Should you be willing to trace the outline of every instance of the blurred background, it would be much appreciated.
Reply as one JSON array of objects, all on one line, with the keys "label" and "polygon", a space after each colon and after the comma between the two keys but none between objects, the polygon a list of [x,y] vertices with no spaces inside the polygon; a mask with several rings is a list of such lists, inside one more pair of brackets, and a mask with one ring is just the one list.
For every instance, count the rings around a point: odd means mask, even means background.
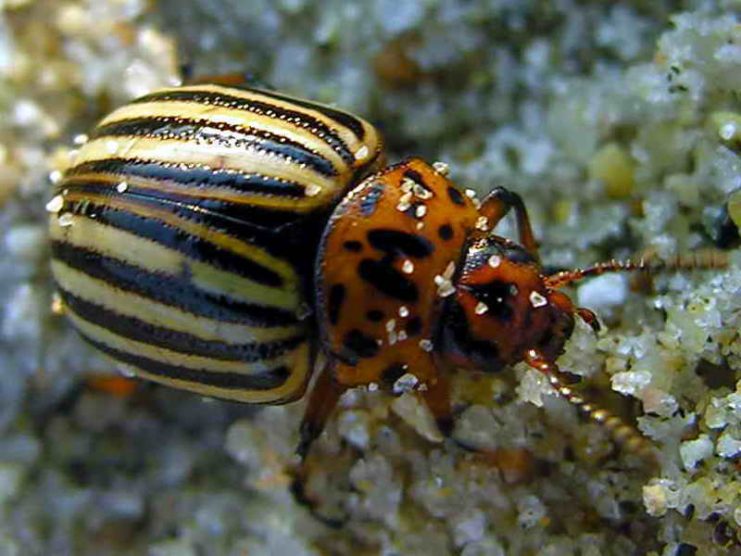
[{"label": "blurred background", "polygon": [[660,469],[648,471],[630,457],[614,453],[604,430],[581,422],[535,373],[519,367],[500,376],[455,382],[462,409],[455,435],[470,444],[524,451],[540,463],[536,475],[518,483],[450,442],[441,444],[416,398],[358,391],[348,396],[317,448],[310,482],[327,513],[349,519],[342,529],[327,528],[294,502],[286,487],[301,407],[257,408],[200,399],[192,395],[114,379],[115,367],[89,350],[52,308],[44,204],[84,133],[108,110],[156,88],[179,83],[184,67],[196,76],[246,71],[282,91],[336,105],[360,114],[382,129],[392,162],[410,154],[450,163],[453,181],[483,192],[502,184],[521,193],[532,215],[546,266],[565,268],[649,250],[663,257],[713,246],[736,256],[741,216],[741,32],[738,1],[438,0],[178,0],[0,0],[0,555],[54,554],[251,555],[274,554],[465,554],[655,554],[683,556],[738,553],[741,512],[738,454],[741,450],[741,274],[737,264],[724,271],[658,278],[652,284],[614,275],[589,282],[572,294],[599,313],[609,329],[598,338],[580,326],[560,364],[586,377],[596,390],[621,393],[622,408],[661,449]]}]

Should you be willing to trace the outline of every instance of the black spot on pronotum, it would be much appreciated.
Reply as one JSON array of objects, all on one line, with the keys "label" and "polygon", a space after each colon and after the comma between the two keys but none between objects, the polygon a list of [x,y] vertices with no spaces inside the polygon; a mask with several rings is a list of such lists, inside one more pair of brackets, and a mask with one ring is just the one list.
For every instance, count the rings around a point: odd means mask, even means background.
[{"label": "black spot on pronotum", "polygon": [[417,302],[419,295],[418,290],[415,284],[411,281],[403,274],[398,271],[384,261],[377,261],[370,259],[363,259],[358,268],[358,273],[361,279],[367,282],[383,293],[398,300],[408,302]]},{"label": "black spot on pronotum", "polygon": [[346,287],[342,284],[335,284],[330,289],[328,297],[328,305],[327,307],[329,322],[334,325],[338,322],[342,305],[345,299],[346,293]]},{"label": "black spot on pronotum", "polygon": [[367,319],[372,322],[381,322],[385,316],[383,312],[374,308],[373,310],[369,310],[366,314]]},{"label": "black spot on pronotum", "polygon": [[410,337],[418,335],[421,332],[423,325],[421,318],[418,316],[410,318],[406,325],[405,329],[407,333]]},{"label": "black spot on pronotum", "polygon": [[345,250],[356,253],[362,251],[363,246],[361,242],[356,240],[349,240],[344,242],[343,246]]},{"label": "black spot on pronotum", "polygon": [[427,210],[424,202],[415,202],[410,205],[408,209],[402,212],[410,217],[414,218],[419,219],[423,218],[425,213],[423,212],[422,213],[418,212],[419,207],[425,207],[422,211]]},{"label": "black spot on pronotum", "polygon": [[393,255],[400,255],[417,258],[424,258],[429,256],[434,250],[434,245],[428,240],[422,236],[392,229],[385,229],[377,228],[368,232],[368,241],[373,247],[377,249]]},{"label": "black spot on pronotum", "polygon": [[398,363],[396,363],[391,365],[382,371],[381,377],[381,381],[385,384],[389,386],[393,385],[396,381],[404,375],[406,371],[405,365]]},{"label": "black spot on pronotum", "polygon": [[466,204],[463,195],[459,190],[452,186],[449,186],[447,190],[449,197],[454,204],[462,206]]},{"label": "black spot on pronotum", "polygon": [[404,173],[404,177],[410,179],[420,185],[426,187],[424,179],[420,173],[415,170],[411,169],[407,169]]},{"label": "black spot on pronotum", "polygon": [[357,329],[352,329],[343,338],[343,347],[358,358],[372,358],[378,353],[379,347],[376,340],[366,335],[361,331]]},{"label": "black spot on pronotum", "polygon": [[442,240],[447,241],[453,238],[454,234],[453,228],[448,224],[443,224],[438,229],[438,235]]},{"label": "black spot on pronotum", "polygon": [[432,196],[433,193],[426,183],[423,176],[418,172],[412,169],[407,169],[404,173],[404,177],[411,180],[426,191],[429,196]]}]

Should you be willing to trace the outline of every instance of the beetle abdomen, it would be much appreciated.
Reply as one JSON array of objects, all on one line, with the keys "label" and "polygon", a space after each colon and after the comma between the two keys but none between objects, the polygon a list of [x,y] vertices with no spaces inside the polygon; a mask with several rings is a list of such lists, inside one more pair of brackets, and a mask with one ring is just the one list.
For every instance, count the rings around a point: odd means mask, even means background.
[{"label": "beetle abdomen", "polygon": [[286,402],[302,394],[311,366],[309,325],[301,318],[306,312],[305,274],[316,248],[319,232],[313,215],[326,212],[354,179],[369,170],[379,158],[379,138],[370,125],[345,113],[266,92],[207,85],[157,91],[111,113],[95,129],[59,185],[51,208],[52,268],[64,305],[75,326],[91,344],[146,378],[207,395],[263,403]]}]

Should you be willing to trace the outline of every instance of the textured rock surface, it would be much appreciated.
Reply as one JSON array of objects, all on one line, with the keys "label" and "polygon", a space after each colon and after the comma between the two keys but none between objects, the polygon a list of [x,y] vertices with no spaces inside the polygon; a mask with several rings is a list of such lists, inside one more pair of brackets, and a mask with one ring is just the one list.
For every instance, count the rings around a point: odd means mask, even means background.
[{"label": "textured rock surface", "polygon": [[739,223],[741,43],[737,1],[631,2],[448,1],[162,0],[5,0],[0,8],[0,554],[417,554],[729,554],[738,549],[741,514],[738,474],[741,428],[741,274],[738,263],[727,271],[659,277],[650,289],[635,279],[586,283],[577,294],[596,306],[608,327],[598,338],[580,325],[559,364],[620,401],[662,452],[658,469],[646,469],[634,456],[615,456],[603,429],[581,422],[536,373],[519,367],[494,377],[458,377],[455,382],[461,407],[455,437],[462,443],[529,452],[538,462],[532,476],[515,483],[518,463],[500,471],[451,442],[441,443],[424,410],[410,393],[395,399],[377,392],[351,391],[313,454],[309,485],[324,514],[349,520],[341,531],[324,527],[294,503],[286,487],[301,406],[258,409],[222,403],[143,385],[131,395],[116,395],[85,387],[85,378],[114,368],[87,349],[61,319],[52,315],[44,221],[50,186],[84,132],[106,110],[152,88],[177,81],[179,64],[187,62],[198,75],[245,69],[281,89],[354,109],[382,127],[394,157],[416,154],[449,162],[454,180],[482,191],[501,183],[522,193],[532,213],[546,265],[567,267],[648,250],[666,255],[716,244],[733,247]]}]

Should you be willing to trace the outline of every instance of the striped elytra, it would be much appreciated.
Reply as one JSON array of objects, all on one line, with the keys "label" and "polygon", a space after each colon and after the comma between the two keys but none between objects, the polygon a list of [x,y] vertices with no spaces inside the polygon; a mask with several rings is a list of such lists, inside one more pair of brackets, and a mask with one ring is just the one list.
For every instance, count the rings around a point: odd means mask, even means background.
[{"label": "striped elytra", "polygon": [[[324,363],[307,402],[298,453],[304,456],[346,389],[367,384],[397,392],[397,383],[416,386],[444,434],[452,432],[451,370],[497,372],[521,360],[545,375],[558,392],[588,417],[610,429],[615,440],[634,451],[651,452],[648,443],[631,427],[582,396],[556,362],[579,317],[598,329],[594,313],[575,306],[559,288],[589,276],[618,271],[722,267],[728,261],[695,257],[652,266],[642,261],[610,262],[549,275],[542,269],[526,208],[519,195],[499,187],[481,201],[449,180],[446,165],[413,158],[385,168],[379,133],[368,122],[341,110],[267,91],[211,83],[156,91],[116,110],[99,122],[60,181],[50,202],[51,267],[65,312],[85,340],[140,377],[209,396],[255,403],[284,403],[301,397],[317,360]],[[494,228],[511,210],[516,214],[519,243],[495,235]]]},{"label": "striped elytra", "polygon": [[314,252],[305,246],[318,243],[323,218],[347,188],[381,162],[380,136],[369,123],[342,111],[266,91],[206,84],[161,90],[140,98],[106,116],[92,132],[56,188],[56,207],[51,216],[52,270],[66,314],[85,339],[139,376],[206,395],[257,403],[282,403],[301,396],[310,375],[313,354],[311,318],[306,318],[313,296],[309,279]]}]

